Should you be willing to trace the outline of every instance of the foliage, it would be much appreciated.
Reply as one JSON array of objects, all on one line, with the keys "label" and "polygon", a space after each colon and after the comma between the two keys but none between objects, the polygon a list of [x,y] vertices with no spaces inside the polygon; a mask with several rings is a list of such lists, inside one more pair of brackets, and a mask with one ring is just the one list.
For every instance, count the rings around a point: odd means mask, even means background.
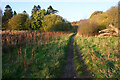
[{"label": "foliage", "polygon": [[[49,28],[53,25],[52,24],[54,24],[54,22],[53,22],[49,20],[50,22],[48,22],[47,18],[45,16],[53,15],[57,12],[59,11],[53,9],[52,6],[49,6],[47,10],[47,11],[44,9],[41,10],[41,7],[39,8],[35,6],[34,7],[32,11],[31,24],[31,29],[36,30],[48,31],[50,29],[46,29]],[[50,23],[51,22],[52,22],[53,23],[49,25],[49,24],[46,23]],[[55,17],[53,21],[56,20]],[[46,27],[47,26],[51,26],[50,27]],[[54,14],[49,14],[52,13]],[[45,26],[45,27],[44,27],[44,26]]]},{"label": "foliage", "polygon": [[52,9],[54,8],[50,5],[47,9],[47,14],[53,13],[54,14],[58,12],[58,10]]},{"label": "foliage", "polygon": [[90,22],[89,20],[85,20],[85,21],[80,22],[78,29],[78,34],[80,34],[82,36],[93,36],[97,34],[98,34],[98,29],[99,31],[98,24],[97,23],[92,21]]},{"label": "foliage", "polygon": [[106,29],[106,28],[108,24],[108,15],[106,13],[102,13],[102,14],[95,15],[90,19],[88,20],[96,22],[98,24],[99,28],[99,30],[101,30]]},{"label": "foliage", "polygon": [[46,16],[46,12],[45,9],[38,11],[35,13],[33,13],[32,17],[33,15],[33,18],[31,22],[31,28],[34,30],[40,30],[40,29],[42,26],[42,19],[43,21],[45,14]]},{"label": "foliage", "polygon": [[118,7],[111,7],[110,10],[109,10],[106,12],[108,16],[109,21],[107,22],[110,24],[115,25],[113,26],[118,27]]},{"label": "foliage", "polygon": [[36,13],[36,12],[41,10],[41,8],[39,4],[37,7],[35,4],[32,10],[32,13]]},{"label": "foliage", "polygon": [[104,12],[102,11],[96,11],[93,13],[92,14],[90,17],[91,18],[96,15],[101,14]]},{"label": "foliage", "polygon": [[68,22],[64,20],[61,16],[54,14],[50,14],[45,16],[44,17],[42,21],[42,27],[39,29],[42,31],[71,31],[72,29],[72,25]]},{"label": "foliage", "polygon": [[27,14],[27,13],[24,9],[23,14]]},{"label": "foliage", "polygon": [[72,31],[73,27],[72,26],[69,22],[59,22],[56,24],[52,25],[53,29],[53,30],[58,31]]},{"label": "foliage", "polygon": [[115,37],[114,38],[112,37],[81,37],[77,36],[75,39],[77,43],[77,44],[79,47],[82,54],[83,60],[84,60],[86,65],[87,65],[90,72],[91,77],[96,78],[119,78],[120,76],[120,72],[119,59],[118,55],[119,56],[118,50],[119,50],[118,46],[118,42],[119,38]]},{"label": "foliage", "polygon": [[[61,16],[53,14],[48,15],[44,16],[44,20],[42,21],[42,25],[41,30],[44,31],[54,31],[56,26],[55,25],[59,23],[65,22],[63,18]],[[55,26],[55,27],[54,28],[54,26]]]},{"label": "foliage", "polygon": [[40,5],[36,6],[35,4],[32,10],[31,20],[32,18],[33,20],[33,14],[34,16],[37,12],[38,11],[42,10],[41,9]]},{"label": "foliage", "polygon": [[10,19],[8,23],[9,25],[9,29],[16,30],[24,30],[29,29],[29,18],[27,14],[18,14],[16,15],[15,15]]},{"label": "foliage", "polygon": [[118,27],[118,7],[111,7],[110,9],[105,12],[99,11],[95,11],[91,16],[89,19],[91,21],[95,21],[97,24],[98,22],[99,28],[101,30],[105,29],[109,27],[109,24],[111,24],[115,26],[116,27]]},{"label": "foliage", "polygon": [[17,14],[15,10],[14,13],[15,16]]},{"label": "foliage", "polygon": [[6,5],[4,14],[3,19],[3,21],[7,21],[8,20],[13,16],[13,12],[11,7],[8,5]]},{"label": "foliage", "polygon": [[[5,10],[3,18],[4,19],[3,21],[3,25],[4,27],[4,23],[6,27],[7,25],[7,29],[14,30],[34,30],[49,31],[69,31],[67,30],[71,31],[69,30],[73,28],[72,27],[70,23],[66,21],[61,17],[59,15],[55,15],[56,12],[57,14],[58,10],[52,9],[54,8],[50,5],[47,9],[47,11],[44,9],[41,10],[41,9],[40,5],[36,6],[35,4],[32,10],[32,14],[30,19],[29,21],[29,16],[27,16],[27,14],[25,10],[24,10],[22,14],[17,14],[15,10],[14,13],[14,17],[12,19],[8,18],[10,19],[4,18],[4,16],[7,16],[8,14],[10,18],[10,15],[10,14],[7,13],[11,11],[11,15],[12,13],[12,10],[10,6],[8,5],[6,5],[6,10]],[[9,26],[5,23],[7,23],[9,22]],[[6,21],[4,20],[7,19]]]},{"label": "foliage", "polygon": [[2,17],[2,27],[4,28],[8,28],[8,20],[12,18],[13,17],[13,13],[12,8],[8,5],[7,4],[5,8],[4,15]]},{"label": "foliage", "polygon": [[118,7],[118,27],[120,31],[120,2],[119,0]]}]

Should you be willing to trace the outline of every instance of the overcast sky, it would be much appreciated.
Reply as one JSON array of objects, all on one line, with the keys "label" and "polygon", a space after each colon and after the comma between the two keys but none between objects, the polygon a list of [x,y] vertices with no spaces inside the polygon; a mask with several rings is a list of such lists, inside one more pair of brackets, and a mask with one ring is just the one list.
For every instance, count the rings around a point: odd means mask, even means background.
[{"label": "overcast sky", "polygon": [[104,11],[104,12],[109,9],[113,6],[117,6],[117,5],[119,1],[120,0],[2,0],[1,3],[1,7],[4,12],[4,10],[6,5],[9,4],[14,12],[14,10],[18,13],[22,13],[25,9],[26,11],[29,15],[29,16],[31,15],[31,11],[34,5],[40,5],[42,9],[47,9],[50,4],[54,9],[55,9],[59,11],[58,14],[59,15],[60,15],[64,18],[71,22],[74,21],[79,21],[81,19],[88,19],[93,12],[96,11]]}]

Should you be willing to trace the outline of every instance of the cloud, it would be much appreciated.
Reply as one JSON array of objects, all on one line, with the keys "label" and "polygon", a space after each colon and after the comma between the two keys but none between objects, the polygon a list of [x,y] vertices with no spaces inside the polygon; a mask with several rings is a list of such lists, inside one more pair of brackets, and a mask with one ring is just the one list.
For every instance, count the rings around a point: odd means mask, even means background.
[{"label": "cloud", "polygon": [[2,0],[2,2],[119,2],[119,0]]}]

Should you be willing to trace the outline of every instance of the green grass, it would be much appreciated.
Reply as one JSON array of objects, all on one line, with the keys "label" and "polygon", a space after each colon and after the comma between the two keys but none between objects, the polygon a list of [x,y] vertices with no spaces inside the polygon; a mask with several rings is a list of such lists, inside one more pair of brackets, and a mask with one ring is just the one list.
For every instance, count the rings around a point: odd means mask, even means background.
[{"label": "green grass", "polygon": [[21,51],[20,52],[20,47],[17,48],[17,47],[11,50],[9,50],[9,53],[3,53],[2,57],[3,63],[2,61],[3,66],[2,75],[3,78],[55,78],[60,77],[61,73],[62,75],[64,65],[65,63],[66,57],[66,53],[68,48],[69,40],[71,39],[69,39],[72,34],[71,34],[60,37],[53,39],[46,43],[37,44],[38,41],[34,44],[31,43],[30,45],[26,47],[26,46],[21,47]]},{"label": "green grass", "polygon": [[76,39],[75,39],[77,43],[77,44],[80,48],[80,50],[82,53],[83,61],[84,59],[85,63],[88,67],[88,69],[90,72],[91,77],[96,78],[116,78],[120,77],[120,68],[118,60],[119,60],[118,55],[118,42],[119,38],[117,37],[82,37],[76,36]]}]

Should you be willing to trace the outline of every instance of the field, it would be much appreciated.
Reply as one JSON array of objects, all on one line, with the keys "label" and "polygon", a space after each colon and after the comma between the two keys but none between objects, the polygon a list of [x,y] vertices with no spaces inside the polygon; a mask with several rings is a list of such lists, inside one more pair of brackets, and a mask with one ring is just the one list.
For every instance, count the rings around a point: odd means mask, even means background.
[{"label": "field", "polygon": [[[118,53],[119,49],[118,44],[119,38],[117,37],[80,37],[80,36],[70,32],[60,32],[62,31],[57,32],[53,31],[54,32],[50,32],[30,31],[2,31],[2,77],[5,78],[61,78],[61,76],[65,77],[66,78],[70,77],[85,78],[116,78],[120,77],[119,55]],[[76,67],[74,69],[73,65],[74,66]]]},{"label": "field", "polygon": [[[76,55],[76,51],[74,49],[74,58],[76,63],[77,69],[79,74],[84,74],[82,69],[85,69],[82,67],[83,63],[81,62],[85,62],[85,64],[86,64],[91,77],[96,78],[116,78],[120,77],[120,73],[119,58],[119,54],[118,50],[119,50],[118,44],[119,38],[117,37],[82,37],[76,36],[75,40],[77,44],[79,47],[79,49],[81,53],[83,59],[82,61],[78,61],[78,57],[80,56]],[[74,44],[75,46],[75,43]]]},{"label": "field", "polygon": [[3,78],[40,78],[52,78],[59,77],[61,74],[62,73],[65,62],[67,49],[69,41],[69,37],[73,34],[69,32],[50,32],[24,31],[3,31],[2,34],[2,68],[3,66],[2,74]]}]

